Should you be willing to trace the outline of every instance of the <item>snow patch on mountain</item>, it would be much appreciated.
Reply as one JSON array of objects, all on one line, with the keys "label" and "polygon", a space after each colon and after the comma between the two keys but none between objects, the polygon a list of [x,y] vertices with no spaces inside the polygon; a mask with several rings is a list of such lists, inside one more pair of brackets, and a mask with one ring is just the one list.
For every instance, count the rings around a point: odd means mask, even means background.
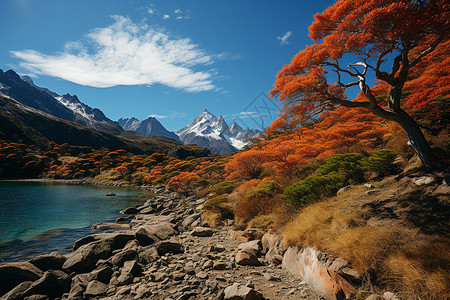
[{"label": "snow patch on mountain", "polygon": [[240,150],[248,144],[248,139],[256,136],[261,132],[254,129],[242,129],[237,123],[233,123],[230,128],[223,117],[219,116],[218,118],[206,109],[205,109],[202,114],[195,118],[193,122],[182,129],[176,132],[180,138],[181,141],[186,144],[196,144],[200,146],[206,147],[211,150],[211,152],[222,155]]}]

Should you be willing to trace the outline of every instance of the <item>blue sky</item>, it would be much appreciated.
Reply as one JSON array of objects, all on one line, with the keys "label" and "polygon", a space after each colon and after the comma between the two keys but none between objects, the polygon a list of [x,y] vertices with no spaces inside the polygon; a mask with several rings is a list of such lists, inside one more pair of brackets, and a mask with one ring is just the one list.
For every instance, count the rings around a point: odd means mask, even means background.
[{"label": "blue sky", "polygon": [[109,118],[116,120],[121,117],[136,117],[142,119],[155,115],[168,130],[177,130],[189,123],[206,108],[216,115],[223,115],[229,123],[237,118],[241,126],[259,127],[268,125],[276,117],[274,104],[266,96],[273,86],[277,72],[300,50],[312,43],[307,30],[313,19],[313,15],[332,5],[335,1],[223,1],[201,0],[189,1],[101,0],[1,0],[0,5],[0,68],[5,71],[12,68],[18,73],[32,76],[35,83],[61,94],[76,94],[84,103],[101,109]]}]

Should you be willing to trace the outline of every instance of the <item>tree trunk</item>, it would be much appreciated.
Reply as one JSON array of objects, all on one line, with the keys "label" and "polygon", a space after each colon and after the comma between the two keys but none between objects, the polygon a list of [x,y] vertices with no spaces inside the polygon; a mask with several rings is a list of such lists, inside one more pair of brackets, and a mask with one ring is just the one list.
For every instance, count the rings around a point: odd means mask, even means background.
[{"label": "tree trunk", "polygon": [[424,136],[422,131],[420,127],[414,119],[410,115],[400,108],[392,110],[386,110],[378,106],[372,107],[372,112],[377,115],[385,119],[393,121],[399,124],[406,132],[408,136],[410,145],[414,150],[421,160],[424,166],[427,168],[433,169],[435,167],[432,153],[428,143]]},{"label": "tree trunk", "polygon": [[433,156],[431,150],[427,141],[420,127],[414,119],[408,114],[404,111],[400,109],[400,111],[397,111],[393,114],[395,115],[394,120],[396,122],[405,130],[408,136],[410,145],[414,150],[421,160],[424,166],[433,170],[434,166]]}]

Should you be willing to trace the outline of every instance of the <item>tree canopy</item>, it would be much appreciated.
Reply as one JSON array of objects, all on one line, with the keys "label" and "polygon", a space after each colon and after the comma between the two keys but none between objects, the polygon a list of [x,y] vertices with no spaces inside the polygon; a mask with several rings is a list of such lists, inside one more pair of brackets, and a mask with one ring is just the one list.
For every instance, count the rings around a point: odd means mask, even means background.
[{"label": "tree canopy", "polygon": [[[283,118],[289,119],[291,123],[300,124],[324,111],[333,109],[337,106],[364,108],[385,119],[397,122],[404,128],[408,135],[412,146],[427,167],[432,165],[432,160],[428,145],[416,121],[403,110],[401,103],[403,88],[410,78],[409,76],[420,63],[442,43],[448,40],[450,12],[450,4],[444,0],[415,1],[375,0],[362,1],[358,0],[340,0],[323,12],[315,16],[315,20],[309,28],[310,36],[315,43],[298,53],[289,65],[284,66],[278,74],[275,86],[271,93],[284,103]],[[373,90],[375,83],[368,79],[374,78],[388,86],[388,92],[384,95],[376,95]],[[350,102],[346,93],[348,88],[358,86],[363,97]]]}]

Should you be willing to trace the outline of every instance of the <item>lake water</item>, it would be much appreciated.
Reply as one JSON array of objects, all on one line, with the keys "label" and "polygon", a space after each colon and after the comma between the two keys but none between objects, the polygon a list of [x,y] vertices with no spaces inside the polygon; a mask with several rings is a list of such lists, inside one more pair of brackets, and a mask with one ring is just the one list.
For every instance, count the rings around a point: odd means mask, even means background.
[{"label": "lake water", "polygon": [[[91,233],[90,226],[95,223],[115,220],[120,215],[119,211],[129,206],[144,203],[145,199],[139,198],[145,191],[134,189],[53,183],[25,182],[0,182],[0,261],[9,261],[24,260],[41,253],[48,253],[53,251],[68,252],[75,240]],[[111,192],[117,196],[105,196]]]}]

